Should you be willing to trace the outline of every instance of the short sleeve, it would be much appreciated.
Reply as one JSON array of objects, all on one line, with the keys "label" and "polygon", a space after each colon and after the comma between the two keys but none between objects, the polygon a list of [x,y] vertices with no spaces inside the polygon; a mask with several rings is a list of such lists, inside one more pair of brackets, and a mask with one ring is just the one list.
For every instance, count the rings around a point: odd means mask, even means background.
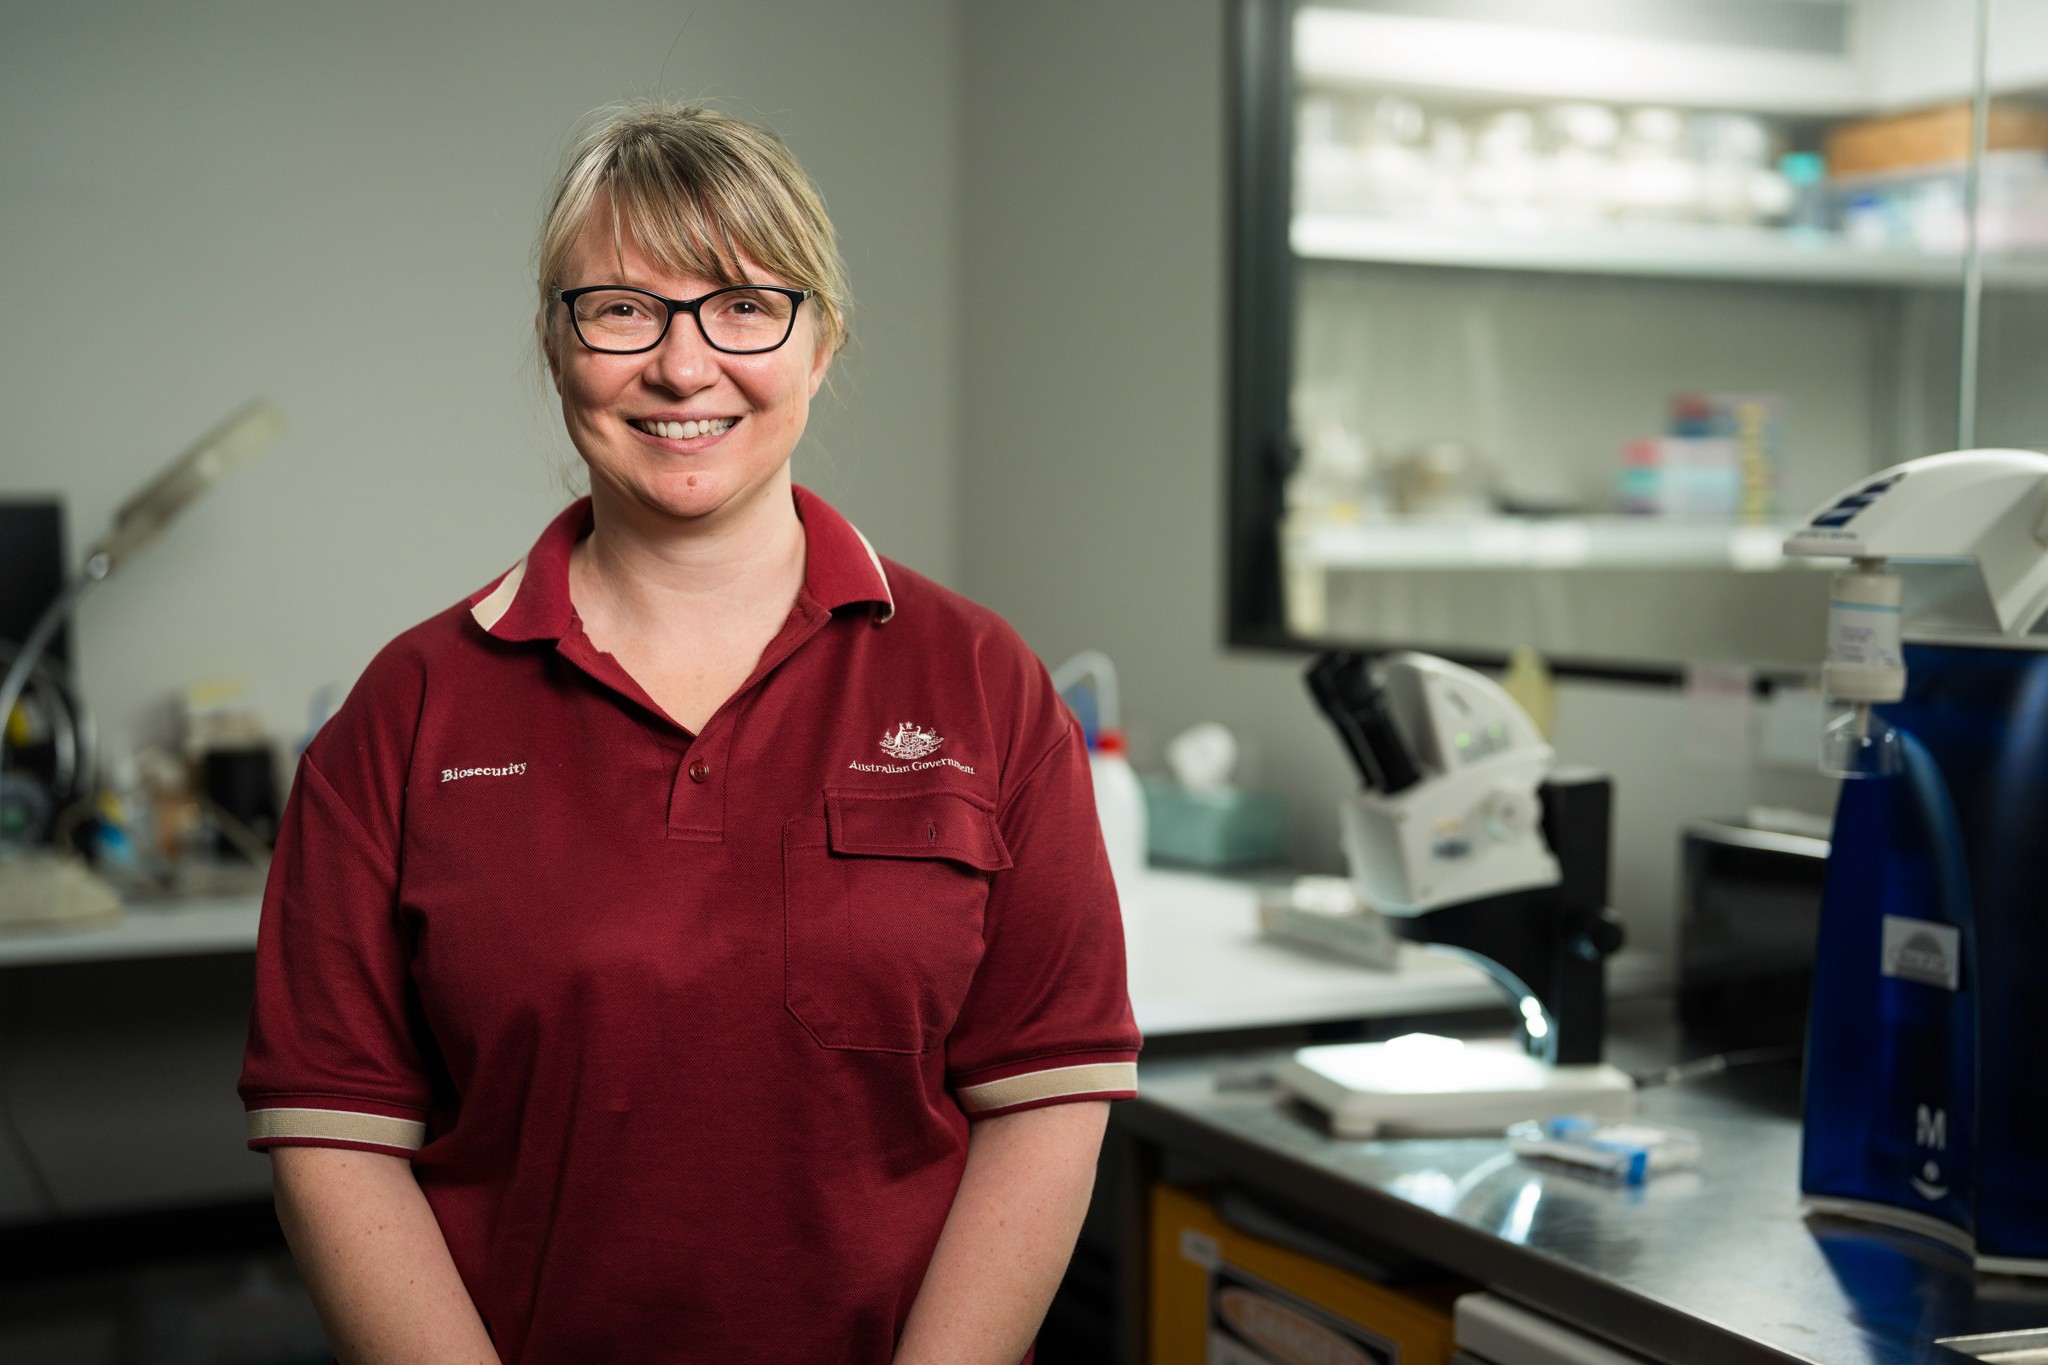
[{"label": "short sleeve", "polygon": [[[378,833],[386,821],[357,814],[374,803],[351,803],[308,752],[298,768],[268,880],[257,943],[255,995],[240,1091],[246,1108],[249,1146],[258,1150],[279,1145],[335,1146],[409,1156],[423,1144],[431,1088],[420,1058],[410,986],[409,948],[397,911],[398,843],[395,826]],[[365,760],[374,746],[350,745],[342,782],[360,784],[377,763]],[[391,777],[402,792],[402,768]]]},{"label": "short sleeve", "polygon": [[1014,866],[993,876],[984,924],[985,954],[947,1044],[948,1076],[962,1109],[974,1119],[1056,1103],[1134,1097],[1139,1036],[1129,1002],[1121,918],[1100,829],[1086,751],[1079,729],[1061,709],[1061,736],[1019,780],[996,814]]}]

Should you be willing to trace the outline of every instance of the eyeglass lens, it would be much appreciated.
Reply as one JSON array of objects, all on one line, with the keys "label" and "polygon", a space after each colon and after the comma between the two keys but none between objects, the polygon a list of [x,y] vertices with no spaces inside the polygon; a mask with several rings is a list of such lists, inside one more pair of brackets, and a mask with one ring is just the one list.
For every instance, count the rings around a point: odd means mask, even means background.
[{"label": "eyeglass lens", "polygon": [[[769,290],[739,287],[704,296],[694,313],[704,336],[716,348],[741,353],[771,350],[781,345],[792,329],[796,303],[790,296]],[[670,318],[668,307],[657,296],[635,289],[621,287],[584,293],[572,302],[572,312],[579,337],[594,350],[637,351],[653,346],[662,336]]]}]

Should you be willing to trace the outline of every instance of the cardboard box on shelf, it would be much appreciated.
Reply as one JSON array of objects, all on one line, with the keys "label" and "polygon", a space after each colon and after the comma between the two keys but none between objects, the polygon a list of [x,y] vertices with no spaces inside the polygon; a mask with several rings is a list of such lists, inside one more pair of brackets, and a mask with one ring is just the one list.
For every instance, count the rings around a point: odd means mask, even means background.
[{"label": "cardboard box on shelf", "polygon": [[[1829,175],[1836,179],[1875,175],[1928,166],[1967,162],[1971,151],[1974,111],[1968,102],[1914,111],[1859,119],[1837,125],[1824,136],[1823,147]],[[2016,150],[2048,150],[2048,109],[2007,102],[1991,105],[1987,133],[1987,151]]]}]

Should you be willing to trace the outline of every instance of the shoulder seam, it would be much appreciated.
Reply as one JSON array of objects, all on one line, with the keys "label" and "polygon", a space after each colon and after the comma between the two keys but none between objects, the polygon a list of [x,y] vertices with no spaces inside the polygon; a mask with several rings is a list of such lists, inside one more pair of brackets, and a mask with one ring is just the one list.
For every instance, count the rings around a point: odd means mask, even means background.
[{"label": "shoulder seam", "polygon": [[395,865],[395,850],[387,850],[361,817],[342,796],[331,780],[319,768],[309,752],[302,756],[302,763],[306,771],[318,780],[335,805],[346,817],[368,848],[380,856],[391,859]]},{"label": "shoulder seam", "polygon": [[1030,784],[1040,769],[1071,739],[1074,719],[1070,712],[1066,712],[1062,701],[1065,724],[1058,738],[1026,766],[1023,771],[1002,795],[996,813],[998,820],[1005,815],[1021,791]]}]

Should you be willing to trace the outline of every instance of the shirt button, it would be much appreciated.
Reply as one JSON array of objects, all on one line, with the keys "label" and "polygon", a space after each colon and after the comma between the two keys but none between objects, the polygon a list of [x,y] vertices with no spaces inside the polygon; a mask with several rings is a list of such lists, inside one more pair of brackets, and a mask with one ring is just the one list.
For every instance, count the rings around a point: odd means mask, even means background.
[{"label": "shirt button", "polygon": [[699,784],[708,781],[711,771],[709,764],[699,759],[689,767],[689,775],[692,781]]}]

